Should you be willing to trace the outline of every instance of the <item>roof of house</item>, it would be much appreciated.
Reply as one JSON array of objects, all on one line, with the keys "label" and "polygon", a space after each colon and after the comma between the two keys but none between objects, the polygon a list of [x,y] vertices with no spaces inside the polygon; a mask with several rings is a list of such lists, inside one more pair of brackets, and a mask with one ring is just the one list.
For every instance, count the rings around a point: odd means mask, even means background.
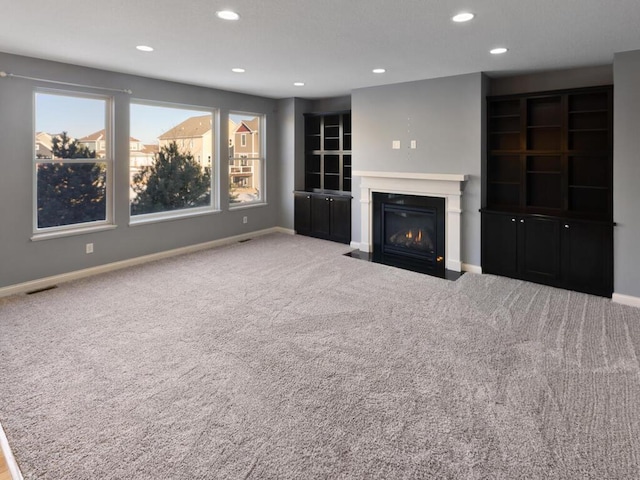
[{"label": "roof of house", "polygon": [[103,129],[99,131],[98,131],[86,136],[79,139],[78,140],[79,142],[90,141],[95,141],[103,139],[105,137],[106,131],[107,130]]},{"label": "roof of house", "polygon": [[[78,140],[79,142],[96,141],[101,140],[105,138],[106,131],[107,130],[103,129],[99,131],[98,131],[86,136],[79,139]],[[130,142],[140,142],[140,140],[132,136],[130,136]]]},{"label": "roof of house", "polygon": [[145,153],[158,153],[159,151],[159,146],[155,144],[144,144],[144,145],[141,151]]},{"label": "roof of house", "polygon": [[250,133],[256,131],[258,131],[259,127],[259,119],[257,117],[251,120],[243,120],[234,132],[238,133]]},{"label": "roof of house", "polygon": [[172,128],[158,137],[161,140],[166,140],[178,138],[187,138],[200,137],[204,135],[212,129],[212,114],[206,114],[206,115],[191,117]]}]

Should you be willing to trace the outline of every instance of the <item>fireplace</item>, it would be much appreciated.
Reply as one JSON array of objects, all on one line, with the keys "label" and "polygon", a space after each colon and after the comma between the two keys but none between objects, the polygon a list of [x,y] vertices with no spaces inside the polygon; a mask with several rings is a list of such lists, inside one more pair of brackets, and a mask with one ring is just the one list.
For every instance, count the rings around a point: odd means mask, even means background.
[{"label": "fireplace", "polygon": [[445,277],[445,202],[443,198],[400,194],[372,192],[373,208],[372,227],[373,239],[373,261],[442,277]]},{"label": "fireplace", "polygon": [[373,239],[373,193],[387,193],[439,198],[445,201],[444,213],[445,219],[444,237],[444,267],[447,272],[462,272],[461,251],[461,199],[464,187],[470,176],[463,174],[420,173],[416,172],[386,172],[355,170],[352,173],[354,180],[360,182],[360,208],[361,235],[360,242],[351,242],[352,246],[363,253],[372,254],[374,250]]}]

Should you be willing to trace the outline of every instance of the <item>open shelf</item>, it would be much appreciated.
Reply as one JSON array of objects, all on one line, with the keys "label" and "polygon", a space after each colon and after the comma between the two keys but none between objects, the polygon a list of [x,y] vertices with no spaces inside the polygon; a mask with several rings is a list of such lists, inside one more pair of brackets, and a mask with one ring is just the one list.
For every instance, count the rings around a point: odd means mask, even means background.
[{"label": "open shelf", "polygon": [[561,96],[544,97],[527,99],[527,127],[544,126],[560,126],[562,117],[562,108]]},{"label": "open shelf", "polygon": [[305,189],[309,190],[314,189],[343,191],[351,191],[351,146],[352,142],[351,123],[351,112],[340,112],[327,114],[305,114],[305,148],[306,152],[305,173]]},{"label": "open shelf", "polygon": [[490,161],[488,163],[488,180],[493,183],[502,183],[506,182],[511,183],[519,183],[521,179],[521,163],[520,156],[516,155],[495,155],[490,157]]},{"label": "open shelf", "polygon": [[494,118],[505,117],[520,117],[521,111],[520,100],[516,98],[497,100],[492,102],[489,108],[489,113],[490,117]]},{"label": "open shelf", "polygon": [[561,146],[562,135],[560,126],[540,126],[536,127],[528,128],[527,135],[527,150],[543,150],[548,151],[559,150]]},{"label": "open shelf", "polygon": [[513,132],[492,132],[489,139],[490,145],[491,150],[503,150],[507,151],[520,149],[520,133],[518,130]]},{"label": "open shelf", "polygon": [[521,188],[519,183],[493,182],[488,184],[489,186],[488,193],[488,201],[492,206],[505,208],[506,207],[510,207],[514,208],[520,206],[520,196]]},{"label": "open shelf", "polygon": [[488,209],[517,208],[522,212],[550,212],[554,215],[578,215],[582,218],[594,217],[600,220],[605,216],[612,217],[612,87],[594,87],[589,88],[487,98],[487,134],[486,200]]}]

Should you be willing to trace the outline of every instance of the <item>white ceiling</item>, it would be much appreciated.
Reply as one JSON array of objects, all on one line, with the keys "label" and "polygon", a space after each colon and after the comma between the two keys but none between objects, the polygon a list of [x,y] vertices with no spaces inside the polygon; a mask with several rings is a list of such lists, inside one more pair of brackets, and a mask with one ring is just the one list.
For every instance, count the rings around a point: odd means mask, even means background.
[{"label": "white ceiling", "polygon": [[[483,71],[493,76],[575,67],[611,64],[615,52],[640,49],[640,0],[232,0],[0,0],[3,27],[0,31],[0,51],[275,98],[295,97],[316,98],[345,95],[355,88]],[[233,9],[242,16],[238,22],[226,22],[215,17],[216,10]],[[464,10],[477,14],[475,19],[465,24],[454,24],[449,18]],[[500,56],[489,55],[488,50],[497,46],[508,46],[509,52]],[[155,52],[145,54],[134,49],[137,44],[153,45]],[[388,69],[386,74],[376,75],[370,71],[377,66]],[[233,66],[247,69],[245,74],[231,73]],[[295,81],[305,82],[305,87],[293,87]]]}]

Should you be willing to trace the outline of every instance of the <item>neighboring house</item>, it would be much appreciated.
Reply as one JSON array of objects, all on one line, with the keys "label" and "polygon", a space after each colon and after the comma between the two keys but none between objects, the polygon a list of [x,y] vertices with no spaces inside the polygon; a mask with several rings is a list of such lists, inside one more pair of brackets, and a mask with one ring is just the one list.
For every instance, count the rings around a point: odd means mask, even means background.
[{"label": "neighboring house", "polygon": [[194,158],[198,162],[204,167],[211,166],[213,156],[212,152],[213,146],[212,114],[191,117],[167,131],[158,137],[159,143],[159,147],[164,147],[175,141],[180,149],[183,153],[190,153]]},{"label": "neighboring house", "polygon": [[[130,161],[130,168],[133,170],[139,170],[141,167],[151,165],[154,158],[154,154],[158,152],[158,147],[155,145],[145,145],[138,139],[134,137],[129,137]],[[105,129],[103,129],[78,139],[79,144],[86,147],[90,150],[96,152],[96,158],[106,158],[106,148],[107,142]]]},{"label": "neighboring house", "polygon": [[255,173],[254,169],[258,167],[256,163],[249,159],[260,159],[259,117],[251,120],[243,120],[237,125],[233,120],[229,119],[229,153],[230,175],[230,182],[233,187],[245,189],[249,189],[256,193],[259,186],[255,183],[259,178]]},{"label": "neighboring house", "polygon": [[255,118],[249,121],[243,120],[237,125],[234,131],[234,156],[248,158],[260,158],[259,118]]},{"label": "neighboring house", "polygon": [[49,159],[53,158],[53,153],[51,149],[44,144],[40,142],[36,142],[35,147],[35,157],[38,159]]},{"label": "neighboring house", "polygon": [[57,136],[44,132],[36,132],[35,137],[36,144],[37,143],[39,143],[46,147],[49,150],[53,149],[52,148],[52,141],[54,136]]},{"label": "neighboring house", "polygon": [[50,134],[45,132],[37,132],[35,136],[35,157],[39,159],[49,159],[53,158],[52,145],[52,141],[55,135]]},{"label": "neighboring house", "polygon": [[97,158],[106,158],[106,153],[107,141],[105,128],[99,131],[78,139],[78,144],[87,147],[90,151],[94,151]]},{"label": "neighboring house", "polygon": [[159,149],[158,145],[154,145],[144,144],[139,140],[133,137],[130,137],[130,168],[132,175],[138,171],[143,167],[152,165],[156,153],[158,153]]},{"label": "neighboring house", "polygon": [[229,146],[229,159],[233,159],[235,155],[235,149],[234,145],[235,131],[238,126],[231,118],[229,118],[228,123]]}]

